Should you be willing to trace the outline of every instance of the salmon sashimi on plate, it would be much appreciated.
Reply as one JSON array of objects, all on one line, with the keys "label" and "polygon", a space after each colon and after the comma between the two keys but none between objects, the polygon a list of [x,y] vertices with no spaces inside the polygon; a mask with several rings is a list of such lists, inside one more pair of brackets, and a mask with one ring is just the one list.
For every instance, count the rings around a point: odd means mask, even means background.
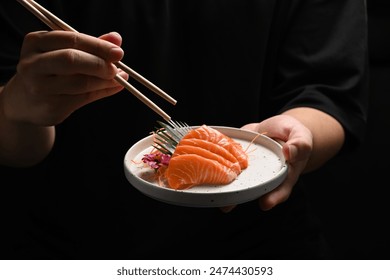
[{"label": "salmon sashimi on plate", "polygon": [[187,189],[197,185],[224,185],[229,183],[236,179],[243,170],[248,167],[248,157],[241,144],[217,130],[206,125],[202,125],[201,127],[194,129],[189,132],[179,141],[167,167],[164,172],[164,176],[170,188],[177,189]]},{"label": "salmon sashimi on plate", "polygon": [[208,184],[217,184],[215,185],[227,184],[233,181],[237,177],[237,173],[233,170],[217,161],[206,158],[196,154],[184,154],[179,156],[173,157],[170,161],[169,165],[165,172],[165,176],[170,187],[174,189],[187,189],[197,185]]},{"label": "salmon sashimi on plate", "polygon": [[239,143],[235,141],[231,138],[217,130],[213,128],[203,124],[200,128],[194,129],[185,135],[182,139],[202,139],[216,144],[223,147],[229,151],[236,158],[240,164],[241,168],[244,169],[248,166],[248,156]]}]

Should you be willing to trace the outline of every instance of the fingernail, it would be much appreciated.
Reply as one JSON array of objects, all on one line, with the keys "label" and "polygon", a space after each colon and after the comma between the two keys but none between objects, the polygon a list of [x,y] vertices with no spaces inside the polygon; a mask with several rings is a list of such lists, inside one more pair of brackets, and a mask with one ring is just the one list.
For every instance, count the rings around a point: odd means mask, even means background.
[{"label": "fingernail", "polygon": [[118,32],[114,31],[109,33],[113,35],[121,38],[121,36]]},{"label": "fingernail", "polygon": [[124,53],[123,49],[119,47],[114,47],[110,50],[110,54],[115,57],[119,57],[119,58],[123,57]]}]

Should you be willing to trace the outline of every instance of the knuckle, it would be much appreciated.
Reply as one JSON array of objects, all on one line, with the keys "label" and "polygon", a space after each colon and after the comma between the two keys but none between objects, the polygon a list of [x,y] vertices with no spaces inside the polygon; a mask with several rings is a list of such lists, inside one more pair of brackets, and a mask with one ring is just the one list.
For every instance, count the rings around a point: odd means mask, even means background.
[{"label": "knuckle", "polygon": [[65,52],[64,53],[63,58],[65,65],[70,66],[76,64],[79,59],[79,56],[78,52],[73,49],[67,49],[63,51]]},{"label": "knuckle", "polygon": [[71,47],[77,49],[79,48],[81,39],[79,33],[75,32],[71,32],[70,31],[68,39],[69,37]]}]

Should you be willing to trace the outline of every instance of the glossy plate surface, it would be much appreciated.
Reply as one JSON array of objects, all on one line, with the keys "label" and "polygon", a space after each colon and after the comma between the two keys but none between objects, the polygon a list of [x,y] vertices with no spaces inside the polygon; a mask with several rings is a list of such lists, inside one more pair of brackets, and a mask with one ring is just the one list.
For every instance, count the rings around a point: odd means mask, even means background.
[{"label": "glossy plate surface", "polygon": [[124,169],[126,177],[132,186],[144,194],[152,198],[163,202],[181,206],[200,207],[220,207],[230,205],[244,203],[256,199],[277,187],[286,177],[288,168],[279,143],[264,135],[260,135],[254,132],[231,127],[215,126],[211,126],[240,143],[247,152],[249,156],[249,166],[230,184],[221,186],[209,185],[196,186],[187,190],[174,190],[160,185],[153,178],[154,170],[142,163],[142,157],[152,151],[152,135],[148,136],[134,144],[127,152],[124,158]]}]

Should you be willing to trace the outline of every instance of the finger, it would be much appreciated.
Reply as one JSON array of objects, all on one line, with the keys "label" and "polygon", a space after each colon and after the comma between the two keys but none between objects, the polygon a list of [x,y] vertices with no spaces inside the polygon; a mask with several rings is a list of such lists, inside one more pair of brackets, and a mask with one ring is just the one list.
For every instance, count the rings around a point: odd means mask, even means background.
[{"label": "finger", "polygon": [[[42,90],[41,94],[46,94],[67,95],[73,95],[82,94],[90,92],[103,90],[107,88],[111,88],[120,86],[123,88],[116,80],[112,79],[103,79],[96,77],[92,76],[80,75],[73,75],[71,76],[60,76],[54,77],[46,81],[45,86]],[[119,73],[124,79],[128,79],[128,74],[121,72]]]},{"label": "finger", "polygon": [[97,100],[113,95],[121,90],[120,86],[117,87],[107,88],[104,89],[77,95],[61,95],[56,97],[54,101],[51,98],[50,106],[40,103],[33,109],[33,114],[37,124],[44,126],[56,125],[61,123],[73,113],[73,112],[82,107]]},{"label": "finger", "polygon": [[105,34],[99,37],[100,39],[105,40],[114,44],[120,47],[122,43],[122,38],[120,34],[116,32],[111,32],[106,34]]},{"label": "finger", "polygon": [[300,138],[293,138],[285,143],[284,143],[282,147],[283,153],[287,161],[292,164],[297,162],[300,161],[304,161],[306,162],[310,156],[312,152],[312,139],[307,137],[304,137]]},{"label": "finger", "polygon": [[30,72],[31,75],[69,75],[80,74],[89,75],[105,79],[113,79],[118,70],[113,64],[93,55],[74,49],[64,49],[45,53],[35,57],[33,64],[31,60],[21,62],[18,66],[19,71]]},{"label": "finger", "polygon": [[39,112],[38,115],[40,115],[42,120],[46,122],[42,125],[55,125],[60,123],[68,117],[72,113],[76,110],[86,105],[95,101],[106,97],[111,96],[117,93],[124,88],[117,83],[115,86],[99,89],[85,93],[76,95],[57,95],[54,99],[54,95],[47,100],[50,100],[50,106],[36,106],[35,110]]},{"label": "finger", "polygon": [[116,86],[104,88],[83,94],[75,95],[69,96],[71,95],[63,95],[61,96],[65,99],[64,100],[63,104],[68,101],[69,106],[73,111],[86,105],[93,102],[106,97],[114,95],[114,94],[119,92],[122,88],[122,87],[117,84]]},{"label": "finger", "polygon": [[225,213],[228,213],[232,211],[236,206],[237,205],[232,205],[228,206],[220,207],[220,210]]},{"label": "finger", "polygon": [[266,134],[267,136],[277,140],[281,140],[283,148],[283,152],[287,160],[293,162],[305,159],[309,157],[312,150],[313,142],[313,138],[309,129],[304,126],[294,118],[287,116],[275,116],[267,120],[259,123],[253,123],[243,126],[243,128]]},{"label": "finger", "polygon": [[[121,60],[124,53],[122,49],[115,44],[105,40],[81,33],[66,31],[52,31],[48,32],[35,32],[27,34],[24,46],[23,47],[27,49],[35,50],[42,53],[60,49],[75,49],[98,56],[107,61],[114,62]],[[104,37],[109,38],[117,42],[119,39],[114,39],[114,35],[107,35]]]},{"label": "finger", "polygon": [[297,181],[297,177],[295,174],[294,167],[290,166],[289,165],[288,174],[285,181],[272,191],[266,194],[259,198],[259,204],[260,208],[264,211],[267,211],[273,208],[277,205],[286,201],[289,197],[294,186]]},{"label": "finger", "polygon": [[241,129],[245,129],[247,130],[259,132],[262,133],[259,130],[259,123],[249,123],[251,124],[247,124],[241,127]]}]

